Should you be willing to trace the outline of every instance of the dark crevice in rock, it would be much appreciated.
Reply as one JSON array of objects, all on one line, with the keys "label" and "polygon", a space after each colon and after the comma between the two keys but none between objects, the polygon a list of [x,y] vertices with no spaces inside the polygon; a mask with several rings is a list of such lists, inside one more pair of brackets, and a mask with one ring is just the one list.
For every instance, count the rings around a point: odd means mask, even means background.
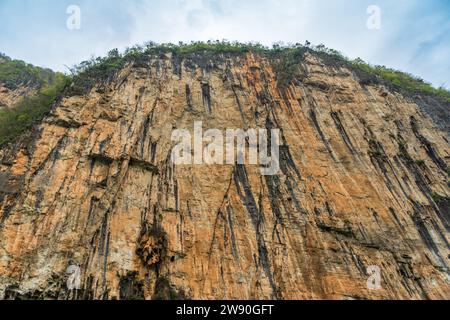
[{"label": "dark crevice in rock", "polygon": [[290,114],[294,113],[293,112],[292,105],[289,99],[289,88],[281,88],[280,90],[280,94],[285,104],[288,108]]},{"label": "dark crevice in rock", "polygon": [[91,160],[96,161],[103,164],[108,166],[115,162],[117,160],[115,159],[103,154],[92,154],[88,156]]},{"label": "dark crevice in rock", "polygon": [[439,168],[445,172],[447,172],[448,168],[448,167],[443,159],[439,157],[439,156],[436,151],[428,140],[419,132],[419,128],[417,120],[416,120],[412,115],[410,119],[411,127],[416,137],[421,143],[423,147],[426,151],[428,155],[432,160]]},{"label": "dark crevice in rock", "polygon": [[93,300],[94,298],[94,290],[92,289],[93,285],[94,277],[91,275],[89,275],[86,279],[82,286],[82,293],[79,297],[83,300]]},{"label": "dark crevice in rock", "polygon": [[331,218],[332,217],[335,215],[333,210],[329,203],[330,202],[325,202],[325,206],[326,210]]},{"label": "dark crevice in rock", "polygon": [[145,300],[144,291],[144,285],[143,281],[139,279],[137,272],[129,272],[124,276],[120,277],[119,286],[120,290],[119,292],[120,296],[120,300]]},{"label": "dark crevice in rock", "polygon": [[188,300],[187,295],[183,289],[179,289],[174,287],[170,282],[168,276],[160,276],[156,281],[154,293],[151,300],[166,300],[164,301],[173,300]]},{"label": "dark crevice in rock", "polygon": [[367,269],[363,262],[358,255],[354,252],[353,248],[350,247],[350,252],[352,259],[354,262],[357,268],[360,272],[362,275],[366,276],[367,274]]},{"label": "dark crevice in rock", "polygon": [[193,106],[191,90],[189,84],[186,84],[185,90],[186,100],[187,105],[189,110],[191,111],[193,110]]},{"label": "dark crevice in rock", "polygon": [[[397,184],[396,186],[400,188],[400,190],[404,196],[408,196],[399,178],[396,173],[396,171],[384,149],[383,145],[377,140],[375,135],[367,124],[364,119],[360,119],[365,129],[366,133],[369,137],[368,141],[369,147],[369,152],[368,152],[372,165],[379,171],[383,174],[386,185],[390,193],[396,198],[398,197],[397,191],[395,185],[390,177],[390,173],[393,175]],[[390,171],[387,170],[390,169]]]},{"label": "dark crevice in rock", "polygon": [[[435,199],[436,204],[438,207],[438,215],[446,227],[450,226],[450,198],[448,197],[444,197],[440,196],[436,198],[436,195],[434,201]],[[450,232],[450,229],[447,228],[447,231]]]},{"label": "dark crevice in rock", "polygon": [[340,228],[333,226],[325,224],[323,221],[319,221],[317,222],[316,223],[317,227],[321,230],[328,233],[331,233],[343,236],[347,238],[356,238],[352,229],[349,225],[344,228]]},{"label": "dark crevice in rock", "polygon": [[328,152],[335,161],[336,161],[336,159],[330,144],[328,140],[319,123],[316,112],[313,108],[311,108],[309,113],[310,117],[311,120],[322,141]]},{"label": "dark crevice in rock", "polygon": [[133,166],[141,168],[144,170],[149,171],[157,175],[158,173],[159,175],[159,171],[158,167],[157,167],[151,163],[140,159],[132,158],[131,157],[129,164],[131,166]]},{"label": "dark crevice in rock", "polygon": [[[269,195],[272,211],[276,219],[277,225],[284,226],[283,216],[280,209],[283,207],[291,219],[291,209],[293,203],[298,213],[303,213],[304,211],[297,196],[300,192],[298,188],[298,183],[301,179],[301,174],[295,163],[289,148],[282,129],[280,129],[281,133],[282,144],[279,150],[279,162],[281,171],[285,177],[284,182],[285,190],[282,190],[282,184],[278,176],[265,176],[266,183],[268,187]],[[269,133],[268,140],[269,140],[268,147],[269,149],[271,146],[271,129],[275,129],[276,125],[268,118],[266,121],[266,127]],[[286,190],[289,194],[289,197],[282,197]]]},{"label": "dark crevice in rock", "polygon": [[[108,261],[110,250],[110,242],[111,234],[109,230],[108,231],[106,239],[105,247],[103,255],[103,282],[104,292],[106,295],[108,291],[107,286],[107,281],[106,277],[108,269]],[[105,301],[107,298],[106,296]]]},{"label": "dark crevice in rock", "polygon": [[106,212],[103,218],[103,219],[100,230],[100,235],[98,247],[98,252],[99,256],[104,256],[106,253],[106,249],[107,239],[109,232],[109,212]]},{"label": "dark crevice in rock", "polygon": [[436,197],[434,192],[432,191],[426,178],[421,171],[420,167],[417,161],[414,161],[408,152],[408,148],[403,138],[399,134],[398,138],[399,148],[399,157],[404,164],[412,174],[414,177],[416,185],[429,201],[433,208],[436,214],[441,221],[447,231],[450,232],[450,215],[448,207],[446,206],[446,202],[440,202],[441,197]]},{"label": "dark crevice in rock", "polygon": [[448,136],[450,136],[450,105],[449,101],[445,102],[440,99],[436,99],[430,95],[416,95],[412,98],[417,104],[423,112],[430,116],[440,129],[447,133]]},{"label": "dark crevice in rock", "polygon": [[207,106],[207,110],[210,114],[212,111],[211,90],[209,83],[202,82],[201,85],[202,94],[203,104],[206,108]]},{"label": "dark crevice in rock", "polygon": [[390,213],[399,227],[404,230],[405,227],[404,226],[401,222],[396,212],[393,208],[390,207],[389,210]]},{"label": "dark crevice in rock", "polygon": [[172,66],[173,74],[178,76],[180,80],[182,79],[183,65],[183,57],[177,54],[172,54]]},{"label": "dark crevice in rock", "polygon": [[11,213],[16,206],[19,200],[19,196],[18,195],[14,195],[12,199],[2,208],[3,213],[0,220],[0,230],[3,229],[5,223],[8,218],[10,217]]},{"label": "dark crevice in rock", "polygon": [[48,121],[48,123],[54,125],[65,128],[70,129],[75,129],[80,127],[84,125],[84,124],[77,121],[73,119],[69,119],[51,118]]},{"label": "dark crevice in rock", "polygon": [[89,206],[88,215],[86,222],[86,227],[89,227],[91,224],[94,216],[94,212],[100,200],[96,197],[95,196],[91,198]]},{"label": "dark crevice in rock", "polygon": [[281,208],[280,199],[282,199],[282,194],[280,189],[281,181],[280,183],[280,178],[277,176],[268,175],[270,176],[265,176],[266,183],[268,187],[269,197],[270,202],[271,204],[271,208],[275,218],[278,225],[282,225],[284,224],[283,220],[283,216],[281,212]]},{"label": "dark crevice in rock", "polygon": [[145,155],[144,154],[145,143],[148,137],[148,133],[152,118],[152,117],[150,114],[147,118],[146,116],[145,122],[143,124],[143,129],[140,142],[140,152],[142,159]]},{"label": "dark crevice in rock", "polygon": [[230,231],[232,248],[233,257],[238,260],[239,258],[238,250],[237,249],[236,238],[234,228],[234,214],[233,209],[230,204],[226,207],[227,213],[227,215],[228,223]]},{"label": "dark crevice in rock", "polygon": [[251,220],[253,224],[256,235],[258,248],[259,260],[271,285],[274,297],[278,297],[278,290],[275,284],[271,270],[267,249],[264,238],[261,231],[262,216],[261,216],[254,197],[252,191],[247,175],[246,169],[244,165],[237,164],[234,173],[234,180],[236,185],[236,189],[241,200],[250,215]]},{"label": "dark crevice in rock", "polygon": [[334,121],[335,125],[337,129],[341,135],[347,147],[352,154],[356,154],[355,148],[354,147],[348,134],[345,129],[338,112],[331,112],[331,116]]},{"label": "dark crevice in rock", "polygon": [[442,256],[436,243],[426,224],[426,222],[420,213],[425,210],[417,203],[413,202],[414,208],[414,214],[412,215],[412,219],[423,241],[426,245],[429,250],[435,254],[441,264],[448,272],[448,268],[447,264],[445,260]]},{"label": "dark crevice in rock", "polygon": [[60,154],[60,149],[64,147],[66,144],[67,138],[68,138],[66,134],[64,134],[58,141],[56,144],[37,168],[31,175],[32,176],[28,179],[30,180],[34,178],[40,172],[44,169],[46,164],[51,160],[53,161],[52,166],[54,165]]},{"label": "dark crevice in rock", "polygon": [[224,81],[228,82],[229,86],[232,91],[236,101],[242,120],[244,124],[244,129],[247,129],[247,124],[244,113],[244,110],[238,94],[238,90],[242,90],[241,86],[237,87],[235,83],[234,82],[234,77],[229,65],[227,67],[224,73]]}]

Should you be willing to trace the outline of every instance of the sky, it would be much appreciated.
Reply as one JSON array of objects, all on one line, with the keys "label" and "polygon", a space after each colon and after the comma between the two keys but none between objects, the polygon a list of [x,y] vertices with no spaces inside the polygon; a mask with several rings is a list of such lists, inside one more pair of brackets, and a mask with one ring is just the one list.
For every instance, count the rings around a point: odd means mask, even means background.
[{"label": "sky", "polygon": [[[450,0],[197,0],[12,0],[0,0],[0,51],[15,59],[20,59],[33,64],[61,71],[68,71],[68,67],[95,56],[103,55],[113,48],[121,49],[148,41],[177,43],[181,41],[226,39],[244,42],[252,41],[268,45],[278,42],[303,43],[307,40],[314,44],[322,44],[340,51],[350,58],[360,58],[373,64],[384,65],[419,76],[437,87],[442,86],[450,89]],[[73,10],[73,6],[79,9],[79,15]]]}]

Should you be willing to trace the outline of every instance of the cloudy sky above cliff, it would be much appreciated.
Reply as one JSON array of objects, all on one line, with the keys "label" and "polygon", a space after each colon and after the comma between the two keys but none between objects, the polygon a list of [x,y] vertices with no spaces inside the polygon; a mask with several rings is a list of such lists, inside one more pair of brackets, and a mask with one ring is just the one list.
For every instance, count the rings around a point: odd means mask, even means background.
[{"label": "cloudy sky above cliff", "polygon": [[[0,0],[0,51],[14,58],[22,59],[30,63],[65,71],[65,65],[72,65],[95,55],[102,55],[114,47],[121,49],[148,41],[165,42],[218,39],[246,41],[257,41],[267,45],[278,41],[304,43],[306,39],[315,44],[322,43],[331,48],[339,50],[351,58],[360,57],[374,64],[381,64],[415,74],[437,86],[444,85],[450,89],[450,1],[446,0],[224,0],[133,0]],[[67,8],[71,5],[77,5],[81,11],[80,29],[70,30],[67,26]],[[367,28],[367,20],[374,16],[366,10],[374,4],[381,12],[380,29]]]}]

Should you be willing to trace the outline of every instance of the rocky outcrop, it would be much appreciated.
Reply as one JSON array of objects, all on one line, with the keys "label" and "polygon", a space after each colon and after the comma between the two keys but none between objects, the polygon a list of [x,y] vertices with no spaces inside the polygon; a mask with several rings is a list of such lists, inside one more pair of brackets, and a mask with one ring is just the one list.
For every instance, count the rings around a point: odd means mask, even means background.
[{"label": "rocky outcrop", "polygon": [[[450,151],[447,132],[441,130],[424,111],[428,100],[417,101],[375,84],[365,85],[348,69],[328,65],[310,53],[301,63],[304,75],[286,86],[279,85],[272,60],[252,53],[245,55],[218,55],[205,57],[198,53],[179,60],[169,54],[149,57],[144,63],[127,65],[114,80],[97,86],[85,95],[65,97],[40,126],[16,143],[0,151],[0,297],[8,299],[394,299],[449,299],[449,169]],[[192,129],[195,121],[202,121],[205,128],[227,129],[277,128],[281,131],[280,174],[262,177],[258,165],[175,165],[170,161],[172,129]],[[73,291],[66,288],[66,268],[77,264],[81,271],[81,289]],[[382,286],[375,290],[368,288],[369,266],[379,266]]]},{"label": "rocky outcrop", "polygon": [[38,91],[34,88],[26,86],[23,86],[12,89],[10,89],[6,87],[1,85],[1,82],[0,84],[0,108],[11,108],[13,107],[25,97],[34,96],[37,92]]}]

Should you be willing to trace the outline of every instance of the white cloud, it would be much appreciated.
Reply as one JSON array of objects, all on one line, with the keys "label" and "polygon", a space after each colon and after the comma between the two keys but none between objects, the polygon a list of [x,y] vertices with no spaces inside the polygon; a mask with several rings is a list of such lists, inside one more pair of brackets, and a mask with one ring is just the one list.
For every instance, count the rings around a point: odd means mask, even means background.
[{"label": "white cloud", "polygon": [[[34,51],[23,55],[32,57],[29,61],[47,65],[61,70],[64,64],[72,64],[87,58],[92,54],[102,55],[116,46],[120,49],[147,41],[166,42],[225,39],[243,41],[257,41],[267,45],[280,41],[297,43],[308,40],[316,44],[323,43],[329,47],[339,50],[353,58],[360,57],[373,63],[386,65],[416,74],[439,85],[445,82],[449,85],[450,63],[447,57],[450,49],[449,32],[449,13],[439,9],[440,0],[431,0],[425,4],[418,0],[377,0],[336,0],[332,1],[310,0],[176,0],[158,1],[154,0],[118,1],[99,1],[79,0],[83,16],[82,30],[78,32],[68,32],[50,24],[49,29],[39,37],[24,36],[21,40],[29,43],[18,42],[8,46],[22,52],[32,43]],[[377,4],[381,9],[381,30],[369,30],[366,26],[368,17],[367,6]],[[34,24],[45,24],[43,20]],[[5,44],[0,39],[0,46]]]}]

